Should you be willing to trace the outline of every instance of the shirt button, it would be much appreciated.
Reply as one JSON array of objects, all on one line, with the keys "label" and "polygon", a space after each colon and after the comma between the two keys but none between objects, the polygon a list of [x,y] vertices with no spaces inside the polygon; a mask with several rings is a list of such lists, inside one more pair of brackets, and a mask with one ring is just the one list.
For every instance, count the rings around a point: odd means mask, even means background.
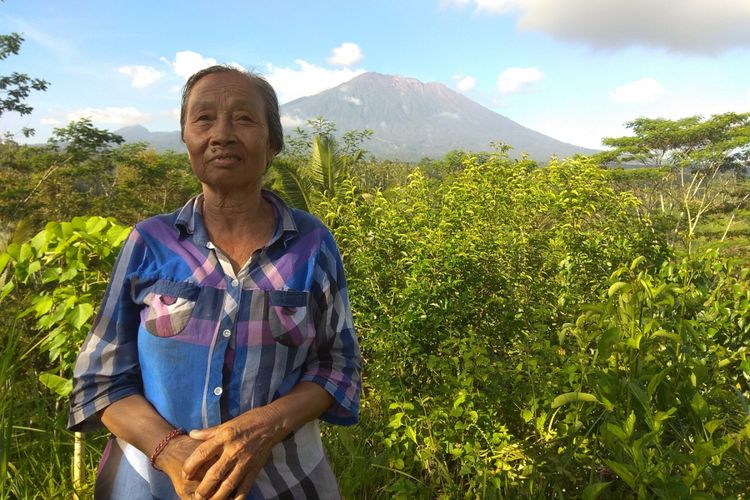
[{"label": "shirt button", "polygon": [[239,283],[240,282],[236,279],[233,279],[231,282],[231,286],[233,287],[237,287]]},{"label": "shirt button", "polygon": [[229,338],[231,335],[231,331],[228,329],[224,329],[226,330],[223,330],[222,334],[225,338]]},{"label": "shirt button", "polygon": [[213,392],[216,396],[220,396],[223,392],[223,391],[222,387],[218,387],[214,388]]}]

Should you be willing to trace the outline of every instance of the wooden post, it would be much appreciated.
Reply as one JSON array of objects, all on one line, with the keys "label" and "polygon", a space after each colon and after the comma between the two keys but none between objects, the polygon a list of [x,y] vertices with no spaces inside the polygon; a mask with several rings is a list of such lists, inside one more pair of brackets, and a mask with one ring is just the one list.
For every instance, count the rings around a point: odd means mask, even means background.
[{"label": "wooden post", "polygon": [[84,438],[82,432],[74,432],[74,447],[72,469],[72,479],[74,491],[73,496],[73,500],[79,500],[78,491],[82,488],[83,484],[85,468],[84,465]]}]

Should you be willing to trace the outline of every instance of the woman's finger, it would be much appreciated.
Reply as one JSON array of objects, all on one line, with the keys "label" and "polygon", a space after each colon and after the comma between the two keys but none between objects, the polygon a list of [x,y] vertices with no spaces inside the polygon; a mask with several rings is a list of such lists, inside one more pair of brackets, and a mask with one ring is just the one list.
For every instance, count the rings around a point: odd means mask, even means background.
[{"label": "woman's finger", "polygon": [[205,429],[195,429],[190,431],[189,436],[193,439],[204,441],[211,439],[219,428],[218,425],[214,427],[210,427]]},{"label": "woman's finger", "polygon": [[221,455],[223,448],[222,443],[211,441],[205,441],[195,449],[185,461],[182,467],[183,473],[187,479],[200,479],[195,476],[206,465]]},{"label": "woman's finger", "polygon": [[234,464],[230,464],[230,468],[220,465],[221,460],[214,465],[215,471],[209,470],[195,491],[197,498],[210,498],[213,500],[222,500],[232,497],[241,485],[243,484],[245,467],[238,466],[234,467]]},{"label": "woman's finger", "polygon": [[246,474],[239,487],[234,491],[232,499],[235,500],[243,500],[245,497],[251,490],[256,478],[259,471],[255,470],[256,471],[251,471],[247,474]]}]

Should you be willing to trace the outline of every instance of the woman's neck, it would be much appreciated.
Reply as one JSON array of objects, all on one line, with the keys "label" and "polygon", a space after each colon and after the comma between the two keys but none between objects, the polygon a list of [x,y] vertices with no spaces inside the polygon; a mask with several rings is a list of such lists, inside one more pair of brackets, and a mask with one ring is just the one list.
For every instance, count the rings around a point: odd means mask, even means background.
[{"label": "woman's neck", "polygon": [[247,193],[243,196],[219,196],[204,187],[202,213],[203,219],[210,239],[229,258],[236,273],[249,258],[252,253],[266,245],[272,236],[275,225],[275,216],[272,204],[263,198],[260,191]]}]

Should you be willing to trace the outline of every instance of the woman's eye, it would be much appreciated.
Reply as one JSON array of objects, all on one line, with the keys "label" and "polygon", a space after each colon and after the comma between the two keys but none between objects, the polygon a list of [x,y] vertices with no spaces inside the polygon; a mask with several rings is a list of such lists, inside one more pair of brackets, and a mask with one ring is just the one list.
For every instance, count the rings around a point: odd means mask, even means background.
[{"label": "woman's eye", "polygon": [[252,118],[248,115],[240,115],[238,118],[238,120],[243,121],[252,121]]}]

